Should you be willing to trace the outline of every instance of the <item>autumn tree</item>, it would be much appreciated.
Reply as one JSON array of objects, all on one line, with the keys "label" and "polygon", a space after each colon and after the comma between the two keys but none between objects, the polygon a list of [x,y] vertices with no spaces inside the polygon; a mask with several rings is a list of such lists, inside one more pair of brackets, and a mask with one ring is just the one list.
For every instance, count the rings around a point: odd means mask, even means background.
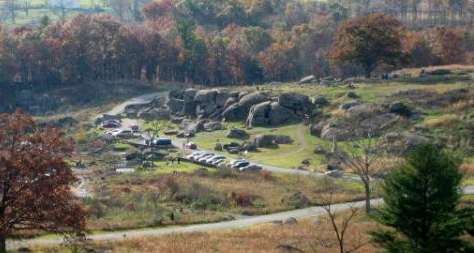
[{"label": "autumn tree", "polygon": [[417,67],[430,66],[428,65],[434,64],[435,57],[432,49],[429,42],[423,33],[410,33],[403,39],[403,50],[408,56],[410,60],[410,65]]},{"label": "autumn tree", "polygon": [[71,154],[72,146],[68,140],[64,139],[61,131],[47,127],[38,127],[30,116],[20,111],[10,114],[0,114],[0,253],[6,253],[6,240],[26,230],[41,230],[49,232],[68,234],[79,234],[84,231],[86,212],[76,201],[70,190],[71,185],[77,180],[65,159]]},{"label": "autumn tree", "polygon": [[403,57],[401,39],[403,35],[401,24],[396,19],[379,14],[372,14],[352,19],[341,24],[338,28],[334,37],[334,41],[331,49],[330,56],[335,64],[352,64],[357,65],[363,68],[367,78],[370,78],[372,71],[381,64],[396,65]]},{"label": "autumn tree", "polygon": [[462,36],[453,28],[445,26],[439,26],[434,28],[427,31],[426,34],[431,47],[436,58],[435,64],[442,65],[457,63],[461,63],[464,61],[465,51],[465,45]]}]

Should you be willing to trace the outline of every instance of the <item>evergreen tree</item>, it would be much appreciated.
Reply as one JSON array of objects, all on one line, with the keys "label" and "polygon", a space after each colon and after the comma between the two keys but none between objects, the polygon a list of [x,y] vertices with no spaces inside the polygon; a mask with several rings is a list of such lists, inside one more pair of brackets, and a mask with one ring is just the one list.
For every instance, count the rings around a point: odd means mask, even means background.
[{"label": "evergreen tree", "polygon": [[386,250],[384,252],[440,253],[453,252],[472,252],[473,248],[460,236],[468,229],[469,221],[472,217],[472,212],[458,207],[462,191],[460,185],[463,176],[459,169],[460,161],[446,151],[441,150],[431,144],[425,144],[407,153],[403,163],[388,175],[383,184],[383,191],[382,195],[385,203],[376,219],[382,224],[393,229],[380,229],[372,232],[373,242]]}]

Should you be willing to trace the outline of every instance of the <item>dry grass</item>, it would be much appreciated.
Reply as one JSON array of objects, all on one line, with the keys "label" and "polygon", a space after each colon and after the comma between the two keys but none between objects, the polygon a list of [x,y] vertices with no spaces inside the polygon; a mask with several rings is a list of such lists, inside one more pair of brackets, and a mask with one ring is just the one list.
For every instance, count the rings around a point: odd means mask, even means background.
[{"label": "dry grass", "polygon": [[474,99],[470,99],[468,100],[460,101],[449,106],[448,105],[447,111],[450,112],[459,112],[470,109],[474,107]]},{"label": "dry grass", "polygon": [[419,68],[406,68],[396,71],[397,74],[402,74],[400,75],[406,74],[410,74],[413,76],[418,76],[423,68],[427,72],[439,69],[446,69],[451,71],[454,73],[459,73],[474,72],[474,65],[446,65],[444,66],[434,66]]},{"label": "dry grass", "polygon": [[426,120],[424,124],[426,127],[431,128],[446,127],[450,127],[458,124],[460,121],[459,117],[456,115],[445,115],[434,119]]},{"label": "dry grass", "polygon": [[[314,252],[321,253],[338,252],[338,245],[332,229],[326,220],[309,220],[299,221],[298,225],[267,224],[253,227],[233,230],[227,230],[209,233],[198,233],[180,234],[155,237],[135,238],[124,241],[104,242],[96,243],[93,247],[99,249],[110,249],[115,253],[134,253],[138,252],[157,253],[208,253],[213,252],[218,253],[277,253],[286,252],[276,248],[279,245],[290,245],[298,248],[307,253]],[[348,232],[346,240],[346,247],[349,249],[356,244],[364,244],[364,246],[356,252],[372,253],[376,250],[372,245],[368,244],[368,239],[367,232],[378,226],[374,222],[363,220],[366,218],[360,217],[355,222]],[[67,252],[67,250],[37,248],[43,252]]]}]

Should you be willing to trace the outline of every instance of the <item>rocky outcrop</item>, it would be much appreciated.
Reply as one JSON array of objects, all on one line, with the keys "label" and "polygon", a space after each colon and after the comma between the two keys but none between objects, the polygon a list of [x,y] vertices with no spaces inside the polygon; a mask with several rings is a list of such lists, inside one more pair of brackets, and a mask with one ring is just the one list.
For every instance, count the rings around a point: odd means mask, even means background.
[{"label": "rocky outcrop", "polygon": [[243,94],[239,94],[240,98],[239,102],[232,104],[227,108],[223,111],[222,116],[224,120],[232,122],[237,121],[241,121],[246,119],[252,106],[256,105],[268,100],[269,98],[259,92],[253,92],[255,93]]},{"label": "rocky outcrop", "polygon": [[345,112],[344,114],[329,118],[312,125],[310,129],[312,135],[318,136],[325,140],[332,141],[332,140],[343,141],[365,138],[370,134],[372,136],[379,136],[385,133],[389,130],[403,124],[404,119],[396,114],[389,111],[388,106],[374,103],[363,103],[356,101],[351,101],[341,106]]},{"label": "rocky outcrop", "polygon": [[273,148],[278,147],[278,144],[291,144],[293,141],[290,136],[282,135],[256,135],[254,139],[253,143],[256,147],[257,148]]},{"label": "rocky outcrop", "polygon": [[[189,117],[193,118],[221,120],[231,122],[242,121],[246,121],[248,126],[273,126],[287,124],[297,122],[312,115],[316,100],[309,98],[307,95],[295,93],[284,93],[275,98],[271,97],[267,94],[260,92],[234,91],[230,91],[214,89],[208,90],[202,90],[186,89],[188,90],[175,91],[169,92],[169,101],[168,105],[172,115]],[[321,107],[327,105],[328,101],[318,97],[318,105]]]},{"label": "rocky outcrop", "polygon": [[281,106],[286,108],[290,110],[296,115],[300,117],[310,116],[313,106],[311,100],[307,95],[295,93],[284,93],[279,96],[278,101],[278,102]]},{"label": "rocky outcrop", "polygon": [[148,121],[161,120],[170,120],[171,117],[170,112],[169,110],[161,108],[155,108],[139,113],[138,116],[140,118]]},{"label": "rocky outcrop", "polygon": [[274,141],[274,136],[270,135],[257,135],[256,137],[255,135],[254,143],[257,148],[272,148],[277,147],[277,145]]},{"label": "rocky outcrop", "polygon": [[246,121],[246,125],[250,127],[265,126],[274,126],[293,123],[302,120],[294,112],[278,103],[269,101],[253,106],[250,111],[248,117]]},{"label": "rocky outcrop", "polygon": [[413,148],[425,143],[431,142],[433,140],[425,136],[420,135],[408,132],[391,132],[385,135],[386,141],[385,145],[388,152],[390,153],[401,154],[405,150]]}]

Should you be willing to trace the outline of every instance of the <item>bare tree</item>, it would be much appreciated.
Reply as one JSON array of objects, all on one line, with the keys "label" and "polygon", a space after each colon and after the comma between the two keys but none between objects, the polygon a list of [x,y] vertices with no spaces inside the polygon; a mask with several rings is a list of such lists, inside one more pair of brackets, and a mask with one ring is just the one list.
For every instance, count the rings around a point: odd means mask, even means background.
[{"label": "bare tree", "polygon": [[371,210],[372,178],[379,174],[386,169],[385,162],[386,157],[383,153],[381,148],[376,146],[374,142],[371,129],[370,129],[364,134],[366,134],[365,138],[352,141],[347,149],[348,153],[342,163],[350,170],[357,174],[365,190],[365,209],[368,214]]},{"label": "bare tree", "polygon": [[[319,204],[326,214],[325,219],[329,222],[338,243],[340,253],[349,253],[356,252],[365,244],[362,243],[360,238],[355,238],[355,236],[352,232],[351,240],[347,240],[349,239],[348,235],[351,235],[350,230],[351,226],[354,224],[355,220],[357,214],[360,209],[356,208],[355,205],[350,205],[347,211],[342,211],[338,212],[334,204],[333,197],[336,192],[336,188],[333,187],[328,190],[330,191],[329,196],[324,198]],[[312,251],[317,252],[314,246]]]}]

